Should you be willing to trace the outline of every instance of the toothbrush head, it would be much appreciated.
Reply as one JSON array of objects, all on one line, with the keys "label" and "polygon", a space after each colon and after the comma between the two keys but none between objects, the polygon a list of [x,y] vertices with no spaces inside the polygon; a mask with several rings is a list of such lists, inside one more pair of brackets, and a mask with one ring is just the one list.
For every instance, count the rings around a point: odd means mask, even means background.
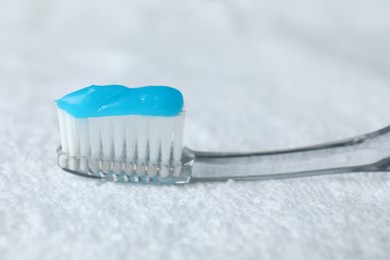
[{"label": "toothbrush head", "polygon": [[58,114],[61,139],[61,146],[57,149],[59,166],[66,171],[80,175],[116,181],[164,184],[173,183],[187,183],[191,177],[187,167],[192,158],[183,155],[182,143],[185,114],[183,107],[183,96],[179,91],[173,88],[164,86],[151,86],[131,89],[120,85],[93,86],[71,93],[56,101]]}]

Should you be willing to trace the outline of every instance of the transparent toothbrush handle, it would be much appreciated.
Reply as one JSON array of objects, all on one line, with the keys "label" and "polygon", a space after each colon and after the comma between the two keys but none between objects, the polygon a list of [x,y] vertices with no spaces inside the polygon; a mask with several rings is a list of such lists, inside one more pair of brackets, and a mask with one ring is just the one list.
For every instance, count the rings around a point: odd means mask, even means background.
[{"label": "transparent toothbrush handle", "polygon": [[191,158],[191,166],[186,169],[191,171],[191,181],[221,181],[230,179],[239,180],[253,180],[270,179],[289,178],[331,174],[358,172],[389,171],[390,167],[390,127],[368,134],[338,142],[295,149],[267,152],[241,153],[217,153],[193,151],[185,147],[184,152],[184,158]]}]

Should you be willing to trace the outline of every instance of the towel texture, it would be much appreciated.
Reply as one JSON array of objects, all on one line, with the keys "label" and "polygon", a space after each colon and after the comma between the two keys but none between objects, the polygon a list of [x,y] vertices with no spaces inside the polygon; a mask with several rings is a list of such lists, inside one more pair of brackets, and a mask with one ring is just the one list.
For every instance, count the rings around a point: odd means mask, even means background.
[{"label": "towel texture", "polygon": [[390,3],[386,1],[343,0],[339,1],[216,1],[197,0],[179,1],[51,1],[5,0],[0,2],[0,154],[0,260],[32,259],[94,259],[386,259],[390,258],[390,173],[368,173],[273,181],[210,183],[182,186],[150,186],[104,183],[67,174],[56,166],[56,149],[59,139],[54,100],[72,91],[93,84],[123,84],[129,86],[154,85],[170,85],[180,89],[184,94],[187,113],[184,144],[194,149],[217,151],[238,151],[288,148],[339,139],[375,130],[390,124]]}]

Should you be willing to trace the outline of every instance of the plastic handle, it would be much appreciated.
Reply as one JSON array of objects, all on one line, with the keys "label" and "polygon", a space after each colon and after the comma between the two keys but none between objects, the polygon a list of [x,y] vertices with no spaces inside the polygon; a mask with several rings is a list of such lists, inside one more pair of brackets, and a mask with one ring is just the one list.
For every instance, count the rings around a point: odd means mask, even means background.
[{"label": "plastic handle", "polygon": [[389,171],[390,163],[390,126],[375,132],[338,142],[295,149],[269,152],[239,153],[214,153],[193,151],[187,148],[184,149],[184,154],[193,159],[191,169],[192,181],[221,181],[229,179],[240,180],[255,180],[268,179],[289,178],[331,174],[358,172]]}]

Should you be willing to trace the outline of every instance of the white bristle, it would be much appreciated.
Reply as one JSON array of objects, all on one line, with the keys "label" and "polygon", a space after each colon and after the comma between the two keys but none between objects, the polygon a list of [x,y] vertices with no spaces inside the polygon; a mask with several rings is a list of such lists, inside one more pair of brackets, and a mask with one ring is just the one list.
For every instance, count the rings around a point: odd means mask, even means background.
[{"label": "white bristle", "polygon": [[175,163],[179,163],[181,162],[182,152],[182,148],[183,140],[182,135],[183,137],[184,124],[184,120],[175,120],[174,123],[174,127],[173,150],[173,160]]},{"label": "white bristle", "polygon": [[148,133],[148,127],[147,120],[148,122],[148,117],[137,117],[137,121],[135,127],[139,127],[137,129],[137,140],[136,144],[137,150],[138,159],[138,163],[141,163],[146,162],[147,156]]},{"label": "white bristle", "polygon": [[69,155],[72,156],[77,156],[78,154],[79,140],[79,136],[76,130],[76,120],[73,119],[69,114],[65,114],[65,126],[67,137],[67,143],[69,151]]},{"label": "white bristle", "polygon": [[170,118],[162,118],[161,121],[160,129],[161,133],[161,162],[164,164],[168,164],[170,160],[172,143],[174,133],[173,132],[174,130],[173,125],[174,127],[173,120]]},{"label": "white bristle", "polygon": [[125,137],[126,157],[126,161],[129,162],[134,162],[136,157],[137,131],[137,117],[133,116],[129,116],[125,118],[126,125],[125,126]]},{"label": "white bristle", "polygon": [[[93,159],[98,159],[100,156],[101,143],[100,136],[101,128],[100,130],[101,121],[97,118],[91,118],[87,119],[80,119],[82,120],[86,120],[89,127],[89,138],[90,154]],[[65,113],[67,112],[62,112]]]},{"label": "white bristle", "polygon": [[58,109],[57,111],[58,113],[59,126],[60,130],[60,135],[62,146],[62,151],[63,153],[67,153],[69,152],[68,145],[67,135],[65,118],[65,114],[63,110]]},{"label": "white bristle", "polygon": [[101,137],[102,155],[104,160],[108,160],[112,159],[112,155],[113,139],[112,130],[111,117],[104,117],[100,119],[101,121]]},{"label": "white bristle", "polygon": [[114,153],[114,157],[116,161],[120,161],[123,160],[124,155],[125,135],[125,130],[126,118],[124,117],[118,117],[114,119],[116,120],[112,120],[112,129],[113,139]]},{"label": "white bristle", "polygon": [[92,172],[97,171],[100,169],[104,172],[112,171],[117,174],[123,171],[127,172],[136,169],[133,167],[142,167],[137,174],[146,174],[150,177],[153,177],[159,173],[155,170],[160,166],[160,173],[161,177],[167,177],[172,166],[181,163],[182,149],[182,139],[184,123],[184,111],[179,115],[174,117],[140,116],[131,115],[127,116],[119,116],[79,119],[72,116],[62,109],[58,109],[58,114],[61,137],[62,153],[70,158],[68,168],[72,170],[76,170],[87,171],[89,166]]},{"label": "white bristle", "polygon": [[149,150],[149,161],[152,163],[157,163],[159,155],[160,147],[160,130],[159,132],[160,124],[160,119],[158,118],[152,119],[154,118],[149,117],[147,118],[148,124],[148,130]]},{"label": "white bristle", "polygon": [[81,157],[85,157],[89,155],[89,143],[88,128],[89,130],[88,121],[86,120],[77,120],[76,123],[76,131],[80,132],[79,133],[79,145],[80,143],[79,152]]},{"label": "white bristle", "polygon": [[77,120],[76,123],[76,131],[78,131],[80,136],[79,138],[79,142],[80,164],[80,169],[84,171],[87,169],[87,160],[86,158],[89,154],[89,146],[88,127],[88,121],[86,120]]}]

